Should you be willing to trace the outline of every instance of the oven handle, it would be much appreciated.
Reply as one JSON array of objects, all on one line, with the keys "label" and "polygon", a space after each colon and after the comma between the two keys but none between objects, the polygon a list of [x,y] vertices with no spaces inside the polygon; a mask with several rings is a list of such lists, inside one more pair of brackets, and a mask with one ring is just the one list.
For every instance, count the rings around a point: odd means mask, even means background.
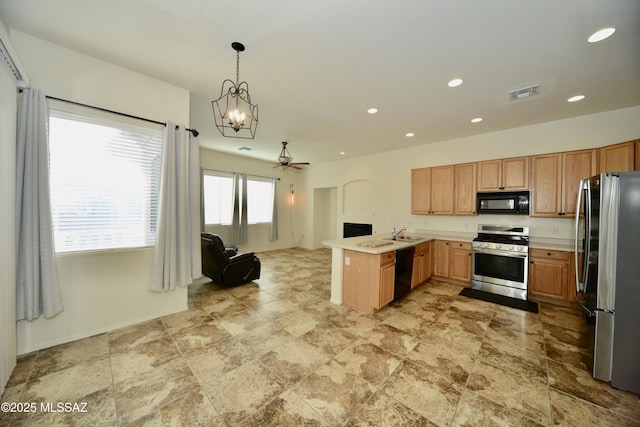
[{"label": "oven handle", "polygon": [[512,252],[495,250],[491,250],[473,249],[474,254],[475,253],[479,253],[491,255],[502,256],[510,257],[515,258],[520,258],[525,259],[528,257],[528,253],[516,253]]}]

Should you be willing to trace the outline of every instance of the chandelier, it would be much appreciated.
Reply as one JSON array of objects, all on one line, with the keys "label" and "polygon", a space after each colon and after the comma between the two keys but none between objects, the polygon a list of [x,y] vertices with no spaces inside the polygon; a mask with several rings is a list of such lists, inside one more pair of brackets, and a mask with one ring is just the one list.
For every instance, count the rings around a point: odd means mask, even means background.
[{"label": "chandelier", "polygon": [[222,84],[220,96],[217,100],[212,101],[213,113],[216,126],[224,137],[230,137],[248,139],[254,139],[258,120],[258,105],[252,104],[247,82],[239,82],[239,53],[245,50],[244,44],[235,41],[231,45],[236,52],[236,82],[226,78]]}]

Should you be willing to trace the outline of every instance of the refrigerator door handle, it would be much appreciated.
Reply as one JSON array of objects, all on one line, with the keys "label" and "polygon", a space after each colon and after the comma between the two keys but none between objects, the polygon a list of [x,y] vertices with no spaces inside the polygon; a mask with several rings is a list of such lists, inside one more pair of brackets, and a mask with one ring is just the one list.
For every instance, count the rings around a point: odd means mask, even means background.
[{"label": "refrigerator door handle", "polygon": [[[575,236],[574,246],[576,283],[576,292],[581,292],[585,289],[588,278],[588,264],[590,249],[590,236],[587,234],[590,233],[590,216],[591,212],[590,199],[590,189],[589,180],[582,180],[580,183],[580,187],[578,193],[576,205]],[[585,246],[585,250],[583,254],[582,265],[582,275],[580,275],[578,257],[579,251],[580,209],[582,202],[583,192],[585,193],[584,198],[584,225],[583,223]],[[580,281],[580,277],[582,277],[582,281]]]},{"label": "refrigerator door handle", "polygon": [[580,213],[582,193],[583,181],[580,181],[579,191],[577,192],[576,213],[575,223],[574,246],[574,262],[576,285],[576,300],[577,298],[577,293],[581,291],[580,283],[579,264],[579,241]]}]

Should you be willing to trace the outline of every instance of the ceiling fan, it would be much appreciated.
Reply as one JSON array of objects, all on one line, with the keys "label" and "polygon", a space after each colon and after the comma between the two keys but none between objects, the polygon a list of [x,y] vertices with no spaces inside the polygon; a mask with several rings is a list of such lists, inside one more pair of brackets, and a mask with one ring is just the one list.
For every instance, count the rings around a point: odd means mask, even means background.
[{"label": "ceiling fan", "polygon": [[302,169],[299,165],[311,165],[307,162],[303,162],[293,163],[293,158],[290,154],[287,149],[287,142],[283,141],[282,144],[282,150],[280,153],[278,160],[279,163],[273,167],[281,167],[285,168],[288,167],[292,167],[296,169]]}]

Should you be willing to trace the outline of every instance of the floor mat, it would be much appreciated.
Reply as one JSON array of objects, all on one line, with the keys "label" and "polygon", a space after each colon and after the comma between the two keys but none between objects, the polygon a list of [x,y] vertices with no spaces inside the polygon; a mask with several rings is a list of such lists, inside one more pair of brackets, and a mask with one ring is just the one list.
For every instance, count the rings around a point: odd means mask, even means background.
[{"label": "floor mat", "polygon": [[465,288],[458,294],[460,295],[472,298],[494,303],[510,307],[535,313],[538,313],[538,305],[536,302],[521,300],[474,289],[469,288]]}]

